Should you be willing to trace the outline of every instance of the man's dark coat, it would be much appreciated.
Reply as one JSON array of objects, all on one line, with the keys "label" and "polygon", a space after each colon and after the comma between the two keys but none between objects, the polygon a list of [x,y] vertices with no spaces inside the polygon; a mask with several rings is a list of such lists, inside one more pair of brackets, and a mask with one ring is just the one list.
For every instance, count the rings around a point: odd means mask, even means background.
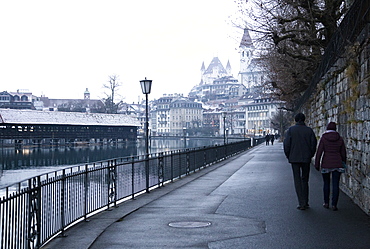
[{"label": "man's dark coat", "polygon": [[312,129],[306,126],[304,122],[297,122],[296,125],[292,126],[287,130],[286,135],[284,141],[284,152],[290,163],[310,163],[311,159],[314,155],[316,151],[317,141],[316,137]]}]

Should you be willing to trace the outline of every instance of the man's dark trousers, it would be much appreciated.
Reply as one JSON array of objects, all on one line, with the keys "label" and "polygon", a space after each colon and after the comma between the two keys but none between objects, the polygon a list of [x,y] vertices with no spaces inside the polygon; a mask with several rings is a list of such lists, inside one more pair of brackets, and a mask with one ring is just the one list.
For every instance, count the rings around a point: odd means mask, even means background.
[{"label": "man's dark trousers", "polygon": [[294,180],[295,188],[298,199],[299,205],[301,207],[306,207],[308,206],[309,192],[309,187],[308,183],[309,181],[310,163],[292,163],[292,167]]}]

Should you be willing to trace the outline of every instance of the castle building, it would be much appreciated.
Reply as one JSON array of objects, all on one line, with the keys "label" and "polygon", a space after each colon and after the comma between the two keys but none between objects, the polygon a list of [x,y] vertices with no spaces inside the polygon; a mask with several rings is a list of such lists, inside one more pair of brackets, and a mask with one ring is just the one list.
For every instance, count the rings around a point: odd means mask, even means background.
[{"label": "castle building", "polygon": [[193,87],[193,88],[189,94],[189,98],[201,100],[203,102],[216,99],[226,99],[236,97],[240,97],[246,92],[246,88],[241,84],[233,77],[231,73],[232,69],[229,61],[227,62],[226,69],[220,61],[218,57],[214,57],[209,65],[206,69],[203,61],[201,68],[201,80],[199,84]]},{"label": "castle building", "polygon": [[[200,85],[208,85],[213,84],[213,81],[222,77],[227,76],[228,76],[228,73],[220,61],[218,57],[214,57],[206,70],[204,66],[204,61],[201,68],[201,80]],[[231,67],[229,62],[229,60],[227,64],[230,73]]]}]

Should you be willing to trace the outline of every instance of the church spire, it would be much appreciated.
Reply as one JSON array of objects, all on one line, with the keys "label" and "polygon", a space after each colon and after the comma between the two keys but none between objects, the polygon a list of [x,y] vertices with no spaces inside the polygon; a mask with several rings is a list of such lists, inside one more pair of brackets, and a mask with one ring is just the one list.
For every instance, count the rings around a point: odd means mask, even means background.
[{"label": "church spire", "polygon": [[231,76],[231,66],[229,60],[228,61],[226,67],[227,75],[230,76]]},{"label": "church spire", "polygon": [[254,56],[253,54],[255,49],[251,38],[247,28],[246,29],[245,27],[243,36],[241,40],[239,49],[240,53],[240,71],[239,75],[241,84],[246,84],[248,81],[246,74]]},{"label": "church spire", "polygon": [[240,45],[240,47],[254,48],[253,43],[247,28],[246,29],[245,27],[244,32]]}]

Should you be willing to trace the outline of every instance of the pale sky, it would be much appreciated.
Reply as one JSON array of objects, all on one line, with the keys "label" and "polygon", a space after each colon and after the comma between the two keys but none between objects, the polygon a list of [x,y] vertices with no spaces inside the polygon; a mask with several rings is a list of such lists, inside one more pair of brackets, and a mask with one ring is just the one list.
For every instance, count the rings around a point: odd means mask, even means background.
[{"label": "pale sky", "polygon": [[118,75],[122,85],[117,93],[126,103],[137,102],[139,98],[144,98],[139,81],[145,78],[153,80],[152,91],[148,99],[160,98],[164,93],[182,93],[186,96],[191,89],[200,82],[200,70],[203,60],[207,68],[213,57],[218,56],[224,67],[229,59],[234,77],[238,79],[239,63],[238,48],[243,31],[232,27],[228,17],[235,14],[236,8],[233,0],[99,0],[31,0],[0,0],[0,91],[15,91],[19,89],[28,89],[36,96],[44,95],[50,98],[83,98],[84,91],[88,87],[92,100],[105,97],[103,86],[108,80],[109,75]]}]

